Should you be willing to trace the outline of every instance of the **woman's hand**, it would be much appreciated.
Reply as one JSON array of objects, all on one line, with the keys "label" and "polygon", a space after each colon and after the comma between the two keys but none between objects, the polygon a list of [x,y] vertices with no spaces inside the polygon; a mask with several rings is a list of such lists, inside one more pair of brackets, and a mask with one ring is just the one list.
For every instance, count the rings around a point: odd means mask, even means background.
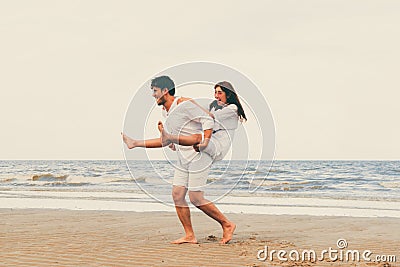
[{"label": "woman's hand", "polygon": [[225,107],[227,104],[221,101],[217,100],[217,104],[222,107]]}]

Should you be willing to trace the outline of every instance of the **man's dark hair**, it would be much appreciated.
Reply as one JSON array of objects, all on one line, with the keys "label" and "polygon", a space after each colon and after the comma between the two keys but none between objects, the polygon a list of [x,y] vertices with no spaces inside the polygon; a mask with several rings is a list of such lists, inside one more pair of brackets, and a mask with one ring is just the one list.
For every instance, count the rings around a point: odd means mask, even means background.
[{"label": "man's dark hair", "polygon": [[157,87],[162,89],[167,88],[171,96],[174,96],[175,92],[175,85],[173,81],[170,77],[166,76],[158,76],[160,77],[155,77],[151,82],[151,87]]}]

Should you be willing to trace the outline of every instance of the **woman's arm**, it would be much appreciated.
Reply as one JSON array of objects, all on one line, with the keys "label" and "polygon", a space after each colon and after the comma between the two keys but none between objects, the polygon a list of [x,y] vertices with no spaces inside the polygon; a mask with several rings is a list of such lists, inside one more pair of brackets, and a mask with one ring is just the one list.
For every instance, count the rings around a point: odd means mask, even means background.
[{"label": "woman's arm", "polygon": [[212,118],[214,119],[214,114],[210,112],[199,104],[194,100],[191,98],[184,97],[180,97],[177,102],[177,104],[179,104],[185,101],[190,101],[203,111],[207,114]]},{"label": "woman's arm", "polygon": [[214,114],[207,110],[195,101],[192,99],[190,99],[191,102],[197,106],[212,118],[215,119]]}]

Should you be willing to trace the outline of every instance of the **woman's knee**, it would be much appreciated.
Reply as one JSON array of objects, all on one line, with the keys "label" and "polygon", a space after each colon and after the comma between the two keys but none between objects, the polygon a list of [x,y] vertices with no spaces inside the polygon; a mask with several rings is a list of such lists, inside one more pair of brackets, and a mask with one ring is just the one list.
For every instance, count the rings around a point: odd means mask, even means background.
[{"label": "woman's knee", "polygon": [[195,135],[196,143],[201,143],[202,141],[202,135],[200,134],[195,134],[194,137]]}]

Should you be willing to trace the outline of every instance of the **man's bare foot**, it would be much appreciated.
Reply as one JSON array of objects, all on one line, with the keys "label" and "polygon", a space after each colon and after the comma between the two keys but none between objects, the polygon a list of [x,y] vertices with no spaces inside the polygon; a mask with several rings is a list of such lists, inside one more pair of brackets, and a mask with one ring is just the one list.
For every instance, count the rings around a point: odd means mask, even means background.
[{"label": "man's bare foot", "polygon": [[126,144],[129,149],[135,148],[136,146],[136,140],[133,139],[129,137],[123,133],[121,133],[121,134],[123,138],[124,143]]},{"label": "man's bare foot", "polygon": [[225,226],[223,226],[223,236],[221,241],[219,242],[222,244],[227,244],[232,238],[234,232],[236,228],[236,225],[233,223],[231,222]]},{"label": "man's bare foot", "polygon": [[161,138],[162,144],[163,147],[168,145],[171,144],[170,136],[165,130],[163,126],[163,124],[160,120],[158,123],[158,130],[159,130],[161,134]]},{"label": "man's bare foot", "polygon": [[194,237],[185,237],[187,236],[183,237],[179,239],[172,241],[171,244],[181,244],[185,243],[196,244],[198,243],[197,239]]}]

